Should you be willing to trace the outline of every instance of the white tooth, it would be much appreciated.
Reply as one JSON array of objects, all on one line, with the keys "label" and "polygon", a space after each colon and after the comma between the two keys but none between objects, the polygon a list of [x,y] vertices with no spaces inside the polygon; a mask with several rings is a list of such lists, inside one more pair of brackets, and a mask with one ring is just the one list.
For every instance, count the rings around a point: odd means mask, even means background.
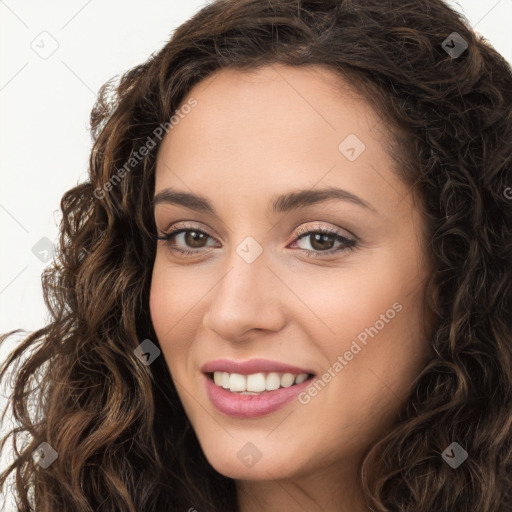
[{"label": "white tooth", "polygon": [[229,377],[229,387],[230,391],[246,391],[246,378],[245,376],[240,374],[232,373]]},{"label": "white tooth", "polygon": [[215,371],[213,374],[214,381],[217,386],[221,386],[222,384],[222,372]]},{"label": "white tooth", "polygon": [[308,379],[308,374],[299,374],[295,379],[295,383],[298,384],[302,383],[303,382]]},{"label": "white tooth", "polygon": [[230,374],[227,372],[220,372],[221,374],[221,386],[226,389],[229,389],[230,387]]},{"label": "white tooth", "polygon": [[258,392],[264,391],[266,383],[265,376],[263,373],[252,374],[247,376],[247,383],[246,387],[247,391]]},{"label": "white tooth", "polygon": [[292,385],[293,385],[295,379],[295,375],[290,373],[286,373],[282,375],[281,380],[281,386],[284,387],[289,387]]},{"label": "white tooth", "polygon": [[266,390],[275,390],[279,388],[281,384],[281,379],[278,373],[272,372],[267,374],[266,381]]}]

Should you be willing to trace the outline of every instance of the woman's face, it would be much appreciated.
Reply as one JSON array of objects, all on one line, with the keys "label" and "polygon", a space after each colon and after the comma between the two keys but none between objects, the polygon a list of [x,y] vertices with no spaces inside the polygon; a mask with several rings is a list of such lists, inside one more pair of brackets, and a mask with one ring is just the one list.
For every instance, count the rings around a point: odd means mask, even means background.
[{"label": "woman's face", "polygon": [[[155,219],[160,236],[176,228],[189,230],[159,242],[152,277],[150,308],[155,331],[184,407],[209,462],[218,472],[236,479],[273,479],[304,475],[357,462],[368,445],[390,427],[408,395],[411,384],[431,356],[422,322],[423,298],[427,269],[423,261],[422,221],[406,185],[395,176],[394,163],[382,147],[388,132],[379,117],[330,71],[319,67],[296,68],[275,64],[250,73],[224,69],[195,86],[183,103],[193,98],[195,107],[185,109],[162,143],[157,160],[155,190]],[[259,394],[240,394],[243,388]],[[217,369],[216,384],[209,377]]]}]

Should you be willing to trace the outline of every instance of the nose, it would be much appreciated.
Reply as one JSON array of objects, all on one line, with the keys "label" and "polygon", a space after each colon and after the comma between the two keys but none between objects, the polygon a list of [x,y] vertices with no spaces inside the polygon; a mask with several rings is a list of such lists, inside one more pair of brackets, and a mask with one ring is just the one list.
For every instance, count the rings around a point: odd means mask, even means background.
[{"label": "nose", "polygon": [[209,295],[211,303],[210,307],[203,320],[203,326],[212,331],[222,338],[229,341],[236,341],[248,336],[255,330],[279,331],[285,323],[285,316],[283,299],[285,295],[285,286],[272,269],[268,266],[263,254],[250,264],[234,253],[227,271]]}]

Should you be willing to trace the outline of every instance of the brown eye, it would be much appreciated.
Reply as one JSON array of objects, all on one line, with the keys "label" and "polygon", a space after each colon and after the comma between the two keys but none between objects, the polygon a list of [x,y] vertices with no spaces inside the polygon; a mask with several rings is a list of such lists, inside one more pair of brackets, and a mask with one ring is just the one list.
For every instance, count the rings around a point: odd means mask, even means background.
[{"label": "brown eye", "polygon": [[310,244],[313,248],[313,249],[322,251],[331,249],[335,241],[335,236],[332,234],[323,234],[317,233],[309,235]]},{"label": "brown eye", "polygon": [[[296,236],[293,246],[296,246],[309,257],[316,257],[327,256],[349,250],[353,250],[356,246],[356,239],[347,238],[338,231],[320,227],[316,229],[302,230]],[[198,255],[204,253],[203,249],[215,246],[216,239],[206,232],[200,229],[192,227],[177,228],[156,238],[165,241],[169,250],[186,255]],[[309,242],[309,248],[297,245],[303,241]],[[208,245],[208,241],[212,241],[214,245]]]},{"label": "brown eye", "polygon": [[195,231],[189,230],[184,232],[184,240],[186,245],[192,248],[200,248],[204,247],[204,245],[209,235],[199,231]]},{"label": "brown eye", "polygon": [[[320,227],[316,229],[301,230],[298,235],[293,245],[298,247],[309,256],[315,257],[319,257],[333,254],[348,250],[353,250],[356,245],[356,240],[348,238],[337,231]],[[299,243],[304,241],[309,243],[309,247],[300,246]],[[338,242],[338,246],[336,248],[336,242]]]},{"label": "brown eye", "polygon": [[210,235],[201,229],[190,227],[191,228],[181,227],[157,237],[157,239],[165,241],[166,245],[168,246],[169,250],[188,255],[200,254],[204,248],[213,247],[207,245],[209,240],[215,242],[215,239]]}]

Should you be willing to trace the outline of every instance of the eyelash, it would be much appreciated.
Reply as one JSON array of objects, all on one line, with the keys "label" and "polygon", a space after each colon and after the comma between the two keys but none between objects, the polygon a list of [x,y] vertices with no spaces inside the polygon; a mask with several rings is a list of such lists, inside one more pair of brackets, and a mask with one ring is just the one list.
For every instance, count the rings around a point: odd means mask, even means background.
[{"label": "eyelash", "polygon": [[[303,228],[298,230],[295,234],[294,242],[313,234],[331,235],[335,236],[335,241],[339,241],[344,244],[341,248],[331,249],[323,251],[317,250],[297,249],[309,257],[327,256],[346,251],[353,251],[357,245],[356,239],[350,239],[342,235],[339,231],[320,226],[316,229],[308,228]],[[179,226],[157,237],[158,240],[163,240],[171,251],[175,251],[187,256],[200,254],[201,249],[191,250],[181,248],[171,245],[171,239],[181,233],[188,232],[194,232],[203,234],[210,238],[214,238],[207,232],[194,226]]]}]

